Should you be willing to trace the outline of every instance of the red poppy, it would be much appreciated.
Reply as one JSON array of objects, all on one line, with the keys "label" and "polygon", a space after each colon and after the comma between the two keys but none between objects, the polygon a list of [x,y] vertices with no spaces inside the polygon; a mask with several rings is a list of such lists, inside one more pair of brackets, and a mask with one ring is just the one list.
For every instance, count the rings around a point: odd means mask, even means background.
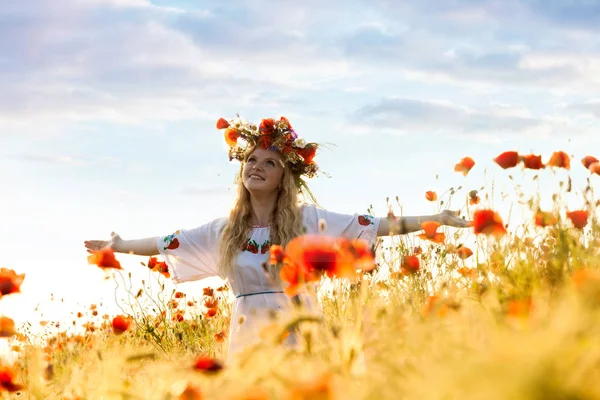
[{"label": "red poppy", "polygon": [[271,118],[267,118],[262,120],[259,126],[259,132],[260,132],[264,135],[272,135],[274,132],[274,127],[275,121]]},{"label": "red poppy", "polygon": [[567,216],[571,221],[575,227],[575,228],[579,229],[583,229],[587,224],[588,222],[589,212],[586,210],[577,210],[575,211],[567,212]]},{"label": "red poppy", "polygon": [[0,298],[5,295],[16,293],[20,293],[20,287],[26,275],[24,274],[17,275],[15,271],[10,269],[4,268],[0,268]]},{"label": "red poppy", "polygon": [[225,330],[222,330],[214,335],[216,341],[220,343],[224,342],[224,341],[227,336],[227,332],[226,334]]},{"label": "red poppy", "polygon": [[475,162],[472,158],[467,156],[467,157],[462,158],[460,162],[455,165],[454,170],[456,172],[461,172],[465,177],[474,166]]},{"label": "red poppy", "polygon": [[131,318],[121,315],[117,315],[119,316],[114,317],[112,321],[112,328],[114,333],[117,334],[121,334],[128,330],[129,329],[132,322]]},{"label": "red poppy", "polygon": [[589,173],[600,175],[600,162],[595,162],[591,164],[590,165],[588,169],[591,172]]},{"label": "red poppy", "polygon": [[206,372],[217,372],[223,369],[223,364],[219,361],[207,355],[199,355],[196,359],[192,367],[196,370]]},{"label": "red poppy", "polygon": [[204,315],[206,318],[210,318],[214,317],[217,314],[218,310],[214,308],[209,308],[204,314]]},{"label": "red poppy", "polygon": [[581,161],[585,168],[588,169],[589,169],[590,165],[592,164],[600,161],[596,158],[588,155],[588,156],[583,157]]},{"label": "red poppy", "polygon": [[497,213],[492,210],[486,209],[481,209],[474,212],[473,225],[475,234],[480,234],[491,235],[496,237],[500,237],[506,234],[506,230],[504,226],[503,222],[501,218]]},{"label": "red poppy", "polygon": [[230,147],[235,147],[237,144],[237,140],[240,136],[240,133],[234,128],[229,128],[224,131],[224,135],[226,142],[229,146]]},{"label": "red poppy", "polygon": [[544,227],[556,224],[557,223],[557,219],[552,213],[548,212],[538,211],[535,215],[534,219],[535,221],[535,225],[540,227]]},{"label": "red poppy", "polygon": [[432,202],[437,200],[437,193],[434,191],[427,191],[425,194],[425,196],[426,200],[431,201],[433,201]]},{"label": "red poppy", "polygon": [[361,240],[350,241],[344,238],[338,238],[321,235],[305,235],[296,238],[289,242],[285,249],[284,264],[280,272],[281,279],[288,284],[284,291],[289,295],[295,295],[304,283],[318,280],[324,274],[330,277],[337,277],[354,279],[357,275],[357,270],[368,271],[375,267],[374,259],[367,243]]},{"label": "red poppy", "polygon": [[476,205],[480,203],[480,198],[478,195],[478,194],[477,190],[471,190],[469,193],[469,204],[472,205]]},{"label": "red poppy", "polygon": [[280,245],[271,245],[270,247],[269,264],[274,265],[281,264],[284,260],[285,253],[283,247]]},{"label": "red poppy", "polygon": [[307,146],[303,148],[298,148],[296,151],[297,154],[303,157],[305,165],[306,164],[310,164],[313,160],[316,154],[316,152],[317,148],[312,146]]},{"label": "red poppy", "polygon": [[456,252],[457,256],[461,259],[466,259],[473,255],[473,251],[469,248],[464,246],[461,246],[457,248]]},{"label": "red poppy", "polygon": [[16,333],[14,321],[10,318],[1,315],[0,320],[0,337],[12,337]]},{"label": "red poppy", "polygon": [[415,273],[419,271],[420,267],[420,260],[418,256],[414,255],[408,255],[402,257],[401,269],[403,275],[407,275]]},{"label": "red poppy", "polygon": [[263,135],[258,139],[257,143],[263,150],[269,149],[270,146],[271,148],[272,140],[272,136],[270,135]]},{"label": "red poppy", "polygon": [[280,273],[280,277],[282,281],[286,283],[284,290],[285,294],[291,297],[296,296],[304,283],[307,282],[305,271],[302,271],[298,264],[291,262],[286,262],[281,268]]},{"label": "red poppy", "polygon": [[14,368],[3,365],[0,365],[0,393],[5,391],[10,392],[15,392],[20,391],[24,389],[24,385],[17,384],[13,381],[15,381],[16,372]]},{"label": "red poppy", "polygon": [[109,248],[105,248],[105,249],[98,251],[93,252],[88,258],[88,264],[94,264],[103,269],[110,268],[118,269],[122,269],[119,261],[115,257],[113,249]]},{"label": "red poppy", "polygon": [[492,160],[497,163],[501,168],[506,169],[516,167],[519,161],[519,156],[518,152],[514,151],[506,151]]},{"label": "red poppy", "polygon": [[567,169],[568,171],[570,168],[570,158],[565,152],[561,151],[558,151],[553,153],[550,159],[547,164],[548,166]]},{"label": "red poppy", "polygon": [[444,242],[446,238],[445,234],[441,232],[437,232],[437,229],[442,225],[438,222],[434,221],[425,221],[421,224],[421,228],[425,231],[418,235],[419,238],[432,241],[432,242],[440,244]]},{"label": "red poppy", "polygon": [[530,169],[537,170],[542,169],[546,166],[542,163],[541,155],[539,155],[529,154],[531,155],[521,156],[521,160],[522,160],[526,169]]},{"label": "red poppy", "polygon": [[220,129],[224,129],[229,127],[230,125],[230,123],[226,120],[223,118],[219,118],[219,119],[216,124],[216,128],[220,130]]},{"label": "red poppy", "polygon": [[286,254],[293,263],[298,264],[302,271],[306,271],[309,277],[325,274],[330,277],[354,277],[356,273],[353,263],[352,257],[342,248],[342,244],[347,245],[347,240],[343,238],[337,238],[321,235],[305,235],[296,238],[289,242],[285,249]]}]

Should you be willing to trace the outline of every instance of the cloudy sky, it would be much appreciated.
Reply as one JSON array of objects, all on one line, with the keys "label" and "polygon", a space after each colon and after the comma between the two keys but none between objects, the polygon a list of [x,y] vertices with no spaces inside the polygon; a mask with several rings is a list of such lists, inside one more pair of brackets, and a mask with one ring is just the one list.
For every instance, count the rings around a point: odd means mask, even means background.
[{"label": "cloudy sky", "polygon": [[[214,124],[219,117],[232,118],[238,113],[252,121],[286,115],[302,137],[326,144],[316,159],[328,175],[312,181],[312,189],[324,207],[338,212],[363,213],[372,204],[379,215],[386,215],[385,198],[398,196],[406,214],[429,214],[440,206],[424,201],[424,190],[443,191],[461,185],[466,189],[485,187],[486,205],[507,210],[500,193],[508,175],[490,160],[505,150],[538,153],[547,159],[554,150],[566,150],[578,160],[588,154],[600,156],[600,5],[597,1],[485,0],[425,0],[414,2],[390,0],[274,1],[98,0],[0,1],[0,265],[28,273],[20,298],[4,299],[1,311],[23,320],[37,303],[51,310],[50,294],[65,298],[65,310],[103,298],[113,303],[114,281],[105,281],[100,271],[87,264],[83,240],[108,237],[113,229],[127,239],[165,234],[182,227],[193,227],[226,214],[233,200],[233,178],[238,166],[227,161],[224,139]],[[453,171],[454,164],[467,154],[478,162],[467,178]],[[136,278],[147,276],[137,257],[125,256],[123,262]],[[571,173],[580,187],[587,177],[577,160]],[[557,178],[553,175],[541,188],[548,191]],[[451,204],[462,208],[462,197]],[[180,288],[192,291],[193,283]]]}]

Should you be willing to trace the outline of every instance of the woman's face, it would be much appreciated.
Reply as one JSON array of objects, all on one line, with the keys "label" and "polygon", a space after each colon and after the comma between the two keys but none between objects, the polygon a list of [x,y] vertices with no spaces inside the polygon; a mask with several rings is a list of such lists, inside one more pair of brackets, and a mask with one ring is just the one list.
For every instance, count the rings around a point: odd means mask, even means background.
[{"label": "woman's face", "polygon": [[261,148],[257,148],[249,155],[243,168],[243,182],[247,190],[251,192],[260,192],[264,193],[271,192],[278,192],[283,177],[284,171],[280,155],[276,152],[269,150],[265,150]]}]

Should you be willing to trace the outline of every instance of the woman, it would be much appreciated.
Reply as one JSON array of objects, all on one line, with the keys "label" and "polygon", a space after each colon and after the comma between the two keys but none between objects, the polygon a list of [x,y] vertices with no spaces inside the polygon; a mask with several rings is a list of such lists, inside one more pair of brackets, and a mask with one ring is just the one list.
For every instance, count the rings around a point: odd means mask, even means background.
[{"label": "woman", "polygon": [[[219,119],[217,129],[224,129],[225,139],[230,148],[229,158],[241,161],[238,184],[237,200],[228,218],[219,218],[194,229],[180,230],[170,235],[136,240],[124,240],[114,233],[109,241],[86,241],[85,245],[90,253],[108,247],[117,252],[146,256],[163,255],[175,283],[197,280],[212,276],[219,276],[227,281],[235,296],[230,333],[229,355],[257,340],[263,323],[275,310],[288,308],[291,299],[285,294],[280,281],[265,273],[263,266],[269,259],[270,245],[277,244],[284,246],[297,236],[319,232],[320,221],[325,221],[326,235],[365,239],[373,247],[378,236],[385,236],[393,232],[404,234],[420,230],[422,221],[436,221],[443,225],[466,227],[470,224],[447,210],[435,216],[401,217],[394,222],[390,219],[355,214],[349,215],[330,212],[309,204],[298,204],[300,191],[314,200],[304,180],[314,176],[318,169],[314,159],[318,145],[299,138],[285,116],[278,120],[264,119],[258,127],[238,118],[231,121]],[[301,301],[310,308],[317,306],[316,298],[308,294],[299,294]]]}]

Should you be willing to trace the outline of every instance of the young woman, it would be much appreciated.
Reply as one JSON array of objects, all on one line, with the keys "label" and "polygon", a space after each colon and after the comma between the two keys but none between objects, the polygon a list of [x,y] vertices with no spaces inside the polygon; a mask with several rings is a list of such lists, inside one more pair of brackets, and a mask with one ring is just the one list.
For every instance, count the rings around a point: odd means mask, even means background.
[{"label": "young woman", "polygon": [[[284,292],[280,281],[265,273],[263,266],[269,259],[270,246],[276,244],[284,246],[298,235],[319,233],[320,221],[325,221],[326,235],[365,240],[373,247],[378,236],[385,236],[391,233],[405,234],[421,229],[421,221],[435,221],[452,227],[468,227],[469,223],[447,210],[438,215],[400,217],[394,222],[390,219],[355,214],[349,215],[331,212],[320,208],[313,204],[300,204],[299,199],[300,192],[315,201],[304,179],[313,177],[318,169],[314,159],[318,145],[299,138],[286,118],[262,120],[259,127],[238,119],[230,121],[219,119],[217,129],[224,129],[225,139],[230,148],[229,157],[241,161],[238,182],[237,200],[228,217],[216,219],[194,229],[180,230],[166,236],[134,240],[124,240],[113,232],[109,241],[93,240],[84,242],[89,253],[109,247],[116,252],[147,256],[160,255],[164,257],[173,280],[177,283],[202,279],[211,276],[219,276],[227,281],[235,297],[231,322],[229,355],[256,341],[264,323],[274,311],[289,307],[292,301]],[[311,309],[317,306],[316,298],[308,294],[299,294],[302,303]]]}]

